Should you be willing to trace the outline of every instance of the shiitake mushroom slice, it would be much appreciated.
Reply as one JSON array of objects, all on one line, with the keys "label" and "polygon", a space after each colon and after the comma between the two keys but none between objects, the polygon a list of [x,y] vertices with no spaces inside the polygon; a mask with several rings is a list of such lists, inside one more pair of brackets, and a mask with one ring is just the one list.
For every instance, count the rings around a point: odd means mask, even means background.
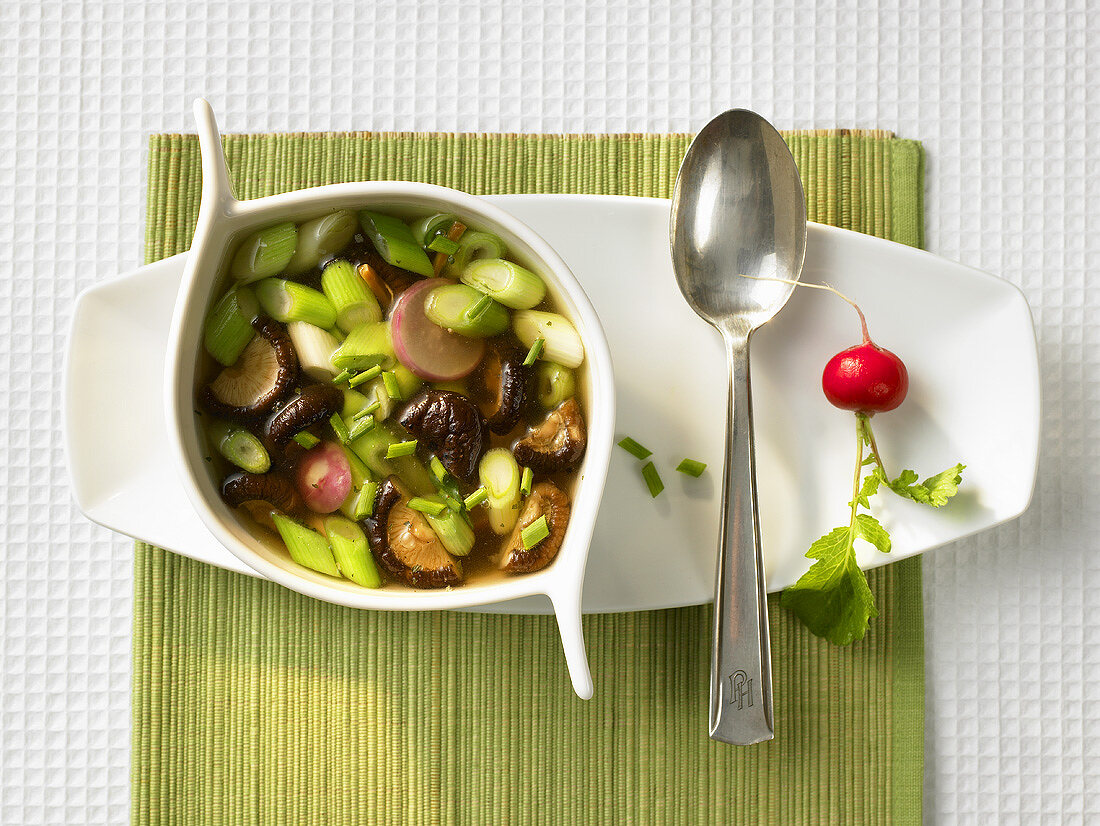
[{"label": "shiitake mushroom slice", "polygon": [[203,405],[217,416],[237,422],[250,422],[268,413],[276,404],[298,381],[299,363],[290,339],[284,327],[269,317],[260,316],[252,321],[256,334],[233,365],[222,369],[212,382],[202,391]]},{"label": "shiitake mushroom slice", "polygon": [[542,423],[530,429],[526,435],[516,443],[513,452],[518,463],[538,473],[551,473],[572,468],[580,461],[584,454],[587,442],[585,423],[580,407],[575,398],[570,398],[549,413]]},{"label": "shiitake mushroom slice", "polygon": [[222,499],[233,508],[249,502],[262,501],[273,506],[280,511],[287,514],[293,514],[303,510],[303,503],[294,485],[286,478],[278,473],[271,472],[263,474],[242,472],[232,474],[224,480],[221,490]]},{"label": "shiitake mushroom slice", "polygon": [[[508,573],[529,573],[540,570],[554,560],[561,546],[570,515],[570,501],[568,495],[551,482],[545,481],[536,484],[525,501],[514,529],[501,554],[499,567]],[[525,548],[522,541],[522,531],[539,518],[544,516],[550,534],[530,548]]]},{"label": "shiitake mushroom slice", "polygon": [[478,463],[489,442],[479,408],[467,397],[457,392],[425,388],[412,399],[398,417],[399,423],[422,444],[437,454],[440,461],[447,470],[459,479],[471,481],[477,472]]},{"label": "shiitake mushroom slice", "polygon": [[412,495],[396,476],[389,476],[382,482],[376,495],[372,516],[365,520],[368,540],[375,559],[390,575],[415,588],[440,588],[461,584],[463,578],[462,563],[448,552],[422,513],[407,506]]},{"label": "shiitake mushroom slice", "polygon": [[482,401],[481,409],[489,429],[500,436],[511,432],[519,423],[527,397],[527,390],[533,368],[523,365],[525,354],[513,345],[497,342],[492,345],[472,378],[476,393]]},{"label": "shiitake mushroom slice", "polygon": [[300,394],[289,401],[272,419],[268,427],[268,434],[275,447],[286,447],[297,433],[315,424],[330,419],[333,414],[341,410],[344,402],[344,397],[341,389],[331,384],[313,384],[303,389]]}]

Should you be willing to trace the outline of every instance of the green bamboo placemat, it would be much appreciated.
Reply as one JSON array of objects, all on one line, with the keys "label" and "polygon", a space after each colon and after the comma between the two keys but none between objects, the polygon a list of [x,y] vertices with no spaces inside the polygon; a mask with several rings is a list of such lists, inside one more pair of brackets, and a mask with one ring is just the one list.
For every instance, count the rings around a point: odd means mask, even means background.
[{"label": "green bamboo placemat", "polygon": [[[455,613],[397,614],[349,610],[302,597],[273,584],[212,567],[139,543],[136,547],[132,774],[134,823],[380,824],[764,823],[920,823],[923,762],[923,631],[920,560],[910,559],[870,573],[880,614],[863,642],[841,650],[812,637],[772,600],[776,740],[752,748],[735,748],[710,742],[707,731],[710,607],[586,617],[585,632],[596,689],[594,700],[582,702],[572,694],[553,618]],[[246,198],[332,182],[397,178],[444,184],[476,193],[565,192],[668,196],[689,135],[546,136],[385,134],[230,135],[224,143],[239,195]],[[922,151],[919,144],[880,133],[793,133],[788,139],[803,174],[810,218],[918,245],[922,238]],[[200,187],[199,150],[194,136],[153,136],[150,148],[146,259],[154,260],[187,249],[196,219]]]}]

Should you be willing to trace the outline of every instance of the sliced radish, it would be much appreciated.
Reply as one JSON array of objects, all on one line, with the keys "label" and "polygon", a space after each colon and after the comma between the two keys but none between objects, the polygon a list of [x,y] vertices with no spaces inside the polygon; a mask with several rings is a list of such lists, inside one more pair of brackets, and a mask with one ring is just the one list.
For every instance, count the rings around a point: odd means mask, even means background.
[{"label": "sliced radish", "polygon": [[298,462],[295,475],[297,487],[306,505],[313,511],[319,513],[330,513],[336,511],[349,495],[352,485],[352,477],[350,464],[342,448],[333,442],[324,442],[302,455]]},{"label": "sliced radish", "polygon": [[428,278],[415,283],[402,293],[395,304],[391,317],[391,331],[394,348],[398,359],[415,374],[428,381],[452,381],[468,376],[480,362],[485,352],[485,340],[470,338],[445,330],[426,317],[424,307],[429,293],[435,288],[445,284],[455,284],[453,280],[438,278]]}]

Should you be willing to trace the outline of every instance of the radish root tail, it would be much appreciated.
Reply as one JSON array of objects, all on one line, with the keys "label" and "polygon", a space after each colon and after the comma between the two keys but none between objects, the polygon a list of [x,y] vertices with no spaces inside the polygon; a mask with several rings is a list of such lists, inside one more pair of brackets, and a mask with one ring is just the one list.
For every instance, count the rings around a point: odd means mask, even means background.
[{"label": "radish root tail", "polygon": [[851,306],[858,314],[862,328],[863,344],[871,342],[865,317],[860,307],[851,299],[834,287],[828,284],[817,284],[773,277],[747,275],[742,273],[740,277],[756,280],[783,283],[795,286],[823,290],[833,293]]}]

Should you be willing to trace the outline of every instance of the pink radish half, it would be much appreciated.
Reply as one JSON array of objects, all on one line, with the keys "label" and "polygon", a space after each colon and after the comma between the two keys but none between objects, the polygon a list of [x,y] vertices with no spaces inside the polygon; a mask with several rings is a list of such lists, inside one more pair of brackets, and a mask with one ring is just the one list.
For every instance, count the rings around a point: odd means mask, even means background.
[{"label": "pink radish half", "polygon": [[302,455],[298,462],[295,475],[297,487],[306,505],[316,513],[330,513],[338,509],[348,496],[352,486],[351,468],[347,458],[340,446],[332,442],[323,442]]},{"label": "pink radish half", "polygon": [[485,351],[485,340],[470,338],[445,330],[426,317],[424,309],[428,294],[438,286],[457,283],[452,280],[439,278],[430,278],[416,282],[400,295],[391,314],[391,332],[395,353],[400,362],[420,378],[430,381],[450,381],[464,378],[480,363]]}]

